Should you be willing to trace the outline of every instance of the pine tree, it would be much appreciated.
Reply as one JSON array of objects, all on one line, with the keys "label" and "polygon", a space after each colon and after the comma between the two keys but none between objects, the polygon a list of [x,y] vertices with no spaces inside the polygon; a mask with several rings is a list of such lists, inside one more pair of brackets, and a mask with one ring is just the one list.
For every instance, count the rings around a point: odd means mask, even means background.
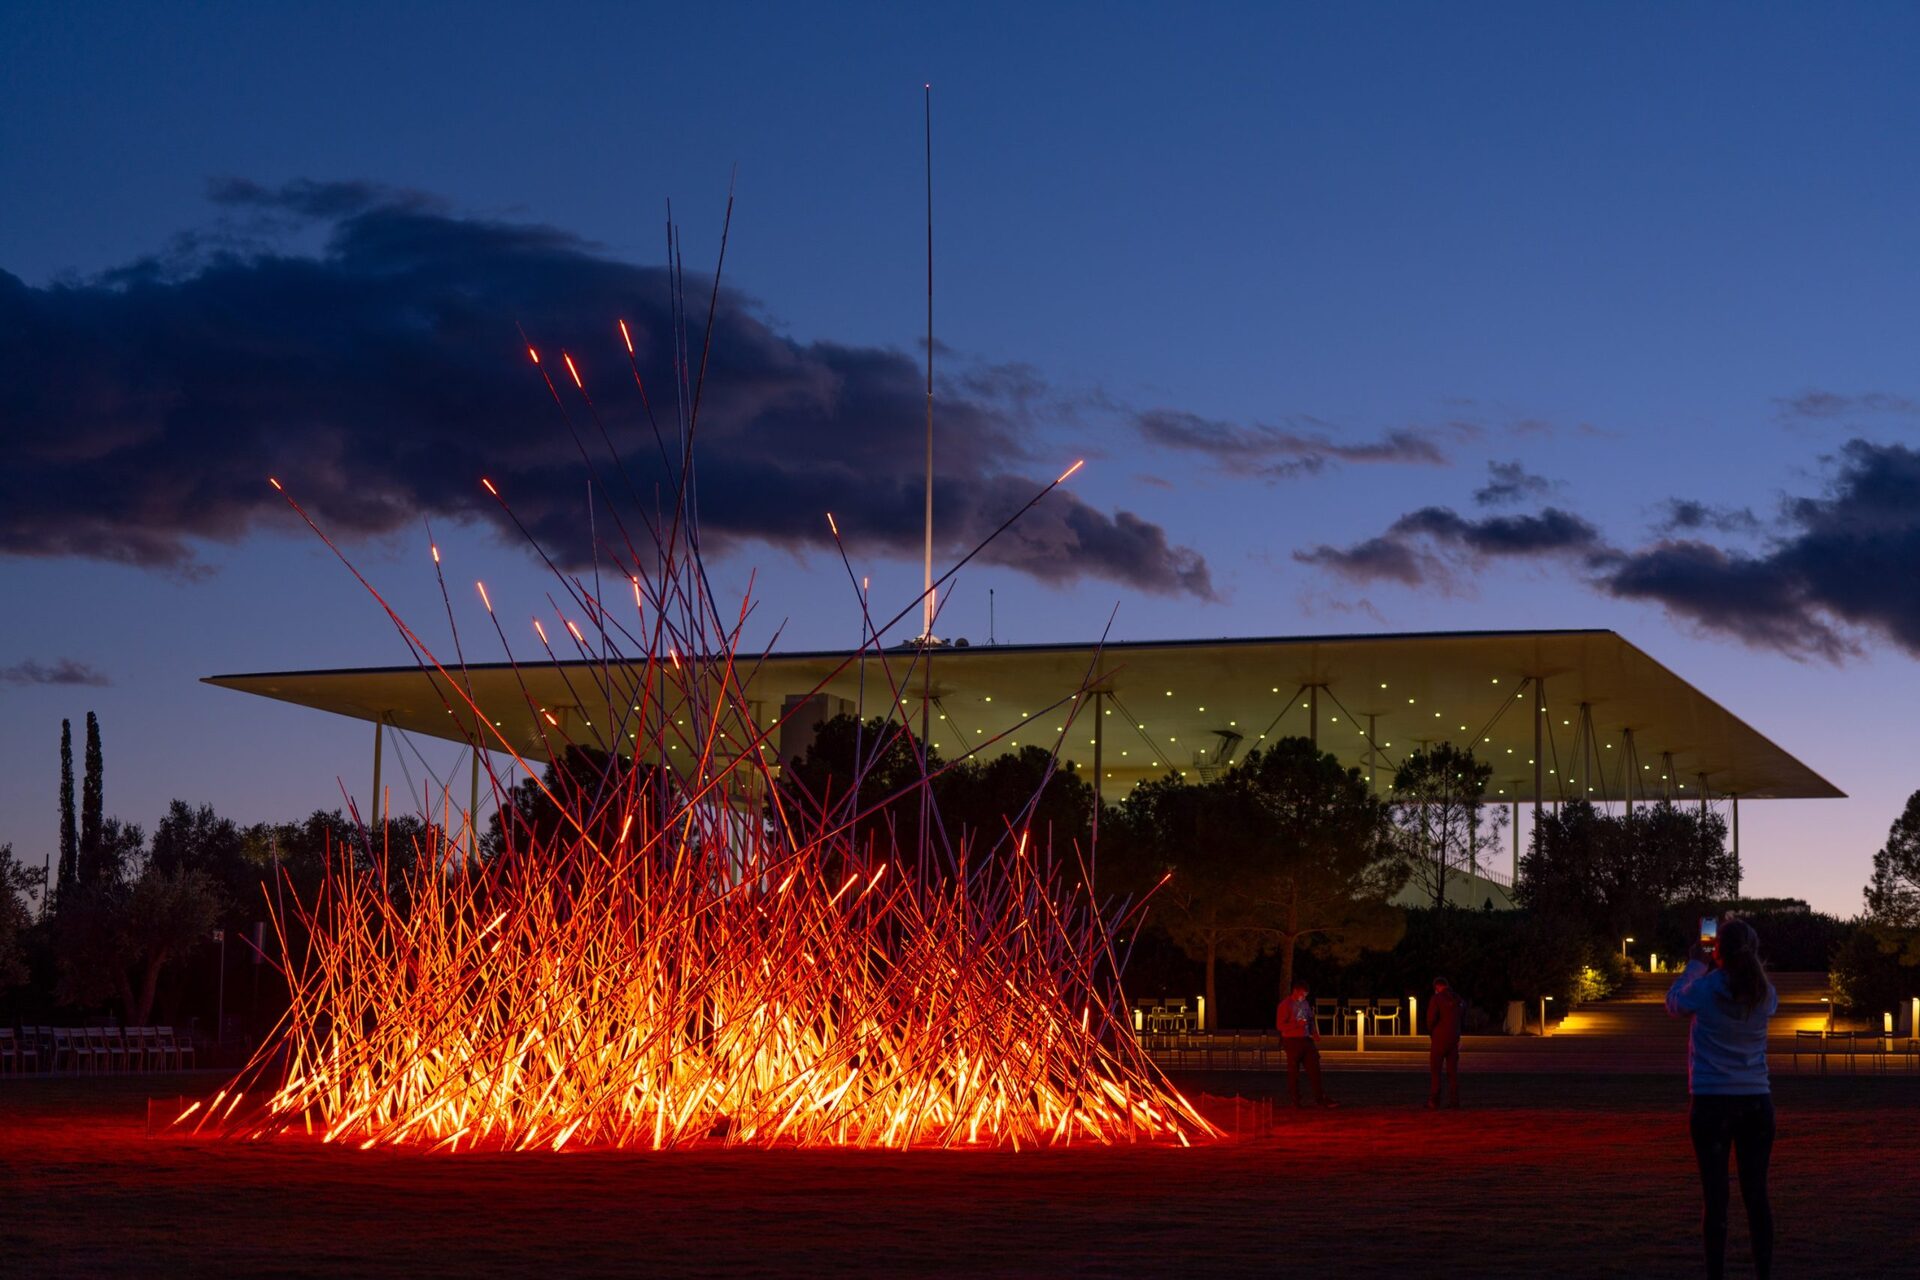
[{"label": "pine tree", "polygon": [[61,741],[60,828],[59,860],[57,886],[63,892],[75,883],[78,872],[78,839],[76,827],[73,762],[70,721],[63,719]]},{"label": "pine tree", "polygon": [[90,711],[87,716],[87,735],[77,863],[78,880],[85,884],[92,884],[101,877],[103,853],[103,761],[98,722],[94,713]]}]

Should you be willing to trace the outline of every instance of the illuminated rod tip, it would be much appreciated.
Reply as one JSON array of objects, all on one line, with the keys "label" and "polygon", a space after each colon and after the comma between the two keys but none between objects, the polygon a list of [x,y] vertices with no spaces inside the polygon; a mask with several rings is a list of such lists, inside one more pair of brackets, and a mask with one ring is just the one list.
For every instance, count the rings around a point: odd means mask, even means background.
[{"label": "illuminated rod tip", "polygon": [[635,354],[635,350],[626,321],[623,319],[618,322],[623,340],[630,355]]},{"label": "illuminated rod tip", "polygon": [[1055,483],[1062,483],[1074,474],[1084,466],[1084,459],[1075,461],[1059,478]]},{"label": "illuminated rod tip", "polygon": [[276,490],[284,492],[283,486],[281,484],[276,478],[269,476],[269,482]]},{"label": "illuminated rod tip", "polygon": [[498,497],[498,491],[489,479],[483,477],[482,483],[489,493]]},{"label": "illuminated rod tip", "polygon": [[826,513],[827,521],[832,532],[837,538],[838,535],[838,527],[833,515],[830,511]]},{"label": "illuminated rod tip", "polygon": [[547,643],[547,636],[539,619],[535,618],[533,622],[534,629],[543,643]]},{"label": "illuminated rod tip", "polygon": [[441,563],[441,557],[436,544],[430,544],[430,548],[433,560],[437,564]]},{"label": "illuminated rod tip", "polygon": [[493,612],[491,601],[483,582],[476,580],[476,587],[489,613]]},{"label": "illuminated rod tip", "polygon": [[563,352],[563,359],[568,369],[570,375],[575,382],[577,387],[584,389],[579,373],[570,354]]},{"label": "illuminated rod tip", "polygon": [[528,346],[527,351],[533,363],[537,365],[540,364],[540,358],[538,352],[532,346]]}]

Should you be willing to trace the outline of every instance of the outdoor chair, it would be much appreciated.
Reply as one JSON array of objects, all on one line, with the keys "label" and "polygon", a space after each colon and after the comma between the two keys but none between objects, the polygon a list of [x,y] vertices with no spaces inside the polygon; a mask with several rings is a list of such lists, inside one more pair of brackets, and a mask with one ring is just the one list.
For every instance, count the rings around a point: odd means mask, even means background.
[{"label": "outdoor chair", "polygon": [[160,1069],[164,1064],[164,1051],[159,1038],[157,1028],[150,1026],[137,1029],[141,1069],[148,1071]]},{"label": "outdoor chair", "polygon": [[192,1062],[195,1050],[190,1033],[184,1032],[176,1033],[173,1027],[159,1027],[157,1033],[165,1047],[165,1055],[171,1057],[173,1069],[186,1069]]},{"label": "outdoor chair", "polygon": [[123,1054],[119,1048],[117,1035],[108,1027],[94,1027],[88,1029],[88,1038],[94,1052],[96,1070],[110,1072],[115,1069],[116,1059],[123,1060]]},{"label": "outdoor chair", "polygon": [[1365,1025],[1371,1011],[1371,1001],[1363,999],[1347,1001],[1343,1009],[1340,1023],[1342,1034],[1346,1034],[1350,1029],[1357,1033],[1365,1029]]},{"label": "outdoor chair", "polygon": [[1825,1033],[1820,1030],[1799,1029],[1795,1031],[1793,1055],[1794,1071],[1798,1074],[1800,1055],[1804,1052],[1810,1053],[1817,1059],[1820,1073],[1826,1073],[1826,1052]]},{"label": "outdoor chair", "polygon": [[1856,1051],[1870,1059],[1875,1073],[1884,1073],[1887,1065],[1887,1058],[1891,1051],[1891,1037],[1880,1031],[1853,1031],[1852,1038]]},{"label": "outdoor chair", "polygon": [[1192,1023],[1187,997],[1169,997],[1166,1003],[1166,1008],[1170,1032],[1184,1032],[1191,1029]]},{"label": "outdoor chair", "polygon": [[1398,1035],[1402,1013],[1400,997],[1378,999],[1371,1013],[1372,1031],[1376,1034],[1381,1034],[1383,1026],[1392,1027],[1391,1034]]},{"label": "outdoor chair", "polygon": [[1316,1026],[1325,1034],[1332,1034],[1337,1031],[1339,1022],[1339,1000],[1331,998],[1318,998],[1314,1003]]},{"label": "outdoor chair", "polygon": [[1845,1057],[1848,1073],[1855,1073],[1857,1065],[1855,1056],[1856,1046],[1855,1038],[1852,1031],[1828,1031],[1829,1048],[1827,1052]]}]

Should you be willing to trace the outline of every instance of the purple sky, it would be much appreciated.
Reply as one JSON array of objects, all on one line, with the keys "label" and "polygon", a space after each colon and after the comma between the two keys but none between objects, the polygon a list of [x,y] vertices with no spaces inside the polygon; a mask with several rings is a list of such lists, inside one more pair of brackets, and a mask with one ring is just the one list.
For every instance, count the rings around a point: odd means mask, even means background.
[{"label": "purple sky", "polygon": [[1516,627],[1614,627],[1851,793],[1849,801],[1752,804],[1742,814],[1749,887],[1850,915],[1885,830],[1920,777],[1903,752],[1909,709],[1919,700],[1920,386],[1913,377],[1920,87],[1907,66],[1920,17],[1887,7],[1392,8],[904,12],[584,9],[563,20],[519,7],[160,10],[102,4],[0,13],[11,73],[0,85],[0,617],[0,838],[35,863],[55,843],[58,721],[102,715],[109,811],[149,825],[176,795],[246,820],[290,816],[366,789],[367,729],[198,685],[211,672],[404,662],[407,654],[350,579],[269,500],[269,469],[311,500],[410,617],[439,612],[416,516],[432,515],[455,576],[536,608],[542,577],[487,521],[473,476],[507,475],[546,529],[576,528],[578,473],[520,358],[514,324],[577,349],[591,376],[616,372],[610,320],[659,313],[664,203],[672,198],[692,274],[710,271],[730,169],[740,173],[704,497],[723,596],[760,568],[761,636],[782,620],[792,647],[851,643],[858,624],[817,520],[832,505],[883,599],[909,599],[918,577],[914,364],[923,312],[920,84],[936,84],[943,535],[958,543],[1018,491],[1087,456],[1068,498],[958,587],[944,629],[984,639],[992,587],[1001,641],[1085,640],[1117,602],[1116,638]]}]

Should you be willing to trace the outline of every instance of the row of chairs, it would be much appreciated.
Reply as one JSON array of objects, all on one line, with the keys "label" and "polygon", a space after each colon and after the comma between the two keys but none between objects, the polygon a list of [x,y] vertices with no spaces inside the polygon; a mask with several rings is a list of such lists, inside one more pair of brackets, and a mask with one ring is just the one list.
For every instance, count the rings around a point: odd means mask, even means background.
[{"label": "row of chairs", "polygon": [[19,1072],[125,1072],[187,1069],[195,1065],[195,1047],[190,1035],[170,1027],[94,1027],[80,1028],[29,1026],[18,1029],[0,1027],[0,1070]]},{"label": "row of chairs", "polygon": [[1910,1037],[1902,1042],[1895,1036],[1884,1032],[1861,1030],[1796,1029],[1793,1050],[1793,1070],[1798,1073],[1803,1052],[1814,1058],[1819,1073],[1827,1074],[1829,1060],[1844,1061],[1849,1072],[1857,1072],[1860,1059],[1865,1058],[1878,1073],[1890,1069],[1920,1070],[1920,1039]]},{"label": "row of chairs", "polygon": [[1200,1019],[1197,1002],[1192,1002],[1186,997],[1165,997],[1160,999],[1135,1001],[1135,1024],[1137,1029],[1148,1035],[1181,1034],[1200,1030]]},{"label": "row of chairs", "polygon": [[1315,1023],[1323,1034],[1353,1034],[1363,1029],[1372,1034],[1400,1034],[1403,1001],[1396,996],[1372,999],[1350,999],[1320,998],[1315,1000]]}]

